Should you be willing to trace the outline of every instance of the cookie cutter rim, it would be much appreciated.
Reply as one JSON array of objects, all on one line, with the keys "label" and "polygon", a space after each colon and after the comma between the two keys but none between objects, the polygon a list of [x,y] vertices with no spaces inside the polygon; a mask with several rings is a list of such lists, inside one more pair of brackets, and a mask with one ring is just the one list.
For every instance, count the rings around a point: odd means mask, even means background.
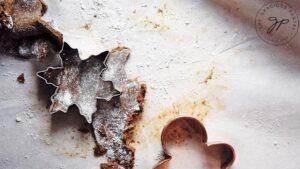
[{"label": "cookie cutter rim", "polygon": [[234,149],[231,145],[226,143],[220,142],[212,143],[214,142],[208,143],[207,140],[208,138],[206,129],[202,123],[197,119],[193,117],[187,116],[181,116],[183,117],[178,117],[174,119],[173,119],[166,124],[161,133],[161,143],[163,151],[163,152],[166,156],[165,159],[162,160],[157,163],[153,168],[154,169],[156,169],[163,164],[171,160],[173,158],[172,157],[167,149],[166,145],[165,144],[165,140],[164,140],[166,131],[171,127],[174,122],[185,120],[192,121],[196,124],[198,128],[200,128],[204,135],[203,136],[203,141],[202,143],[206,145],[208,148],[214,146],[223,146],[231,152],[231,154],[228,154],[227,157],[228,157],[226,161],[222,164],[221,163],[220,169],[229,169],[232,165],[234,162],[236,158],[236,154]]},{"label": "cookie cutter rim", "polygon": [[[51,66],[44,70],[38,71],[36,74],[36,76],[44,80],[47,85],[51,85],[55,87],[56,88],[54,93],[51,95],[50,100],[51,98],[51,103],[53,103],[53,97],[57,92],[59,88],[59,86],[47,81],[48,80],[39,74],[47,71],[50,69],[59,69],[64,68],[63,59],[62,59],[60,54],[61,54],[65,46],[65,45],[77,51],[78,55],[79,55],[78,49],[76,48],[72,48],[67,42],[63,42],[61,50],[58,53],[60,60],[60,66],[56,67]],[[113,82],[111,81],[107,81],[102,78],[101,75],[104,71],[108,69],[106,62],[109,56],[110,51],[104,51],[98,54],[99,55],[106,52],[107,52],[107,55],[106,55],[104,60],[103,61],[104,68],[101,70],[99,78],[104,81],[109,82],[111,82],[114,88]],[[50,111],[50,114],[52,114],[56,113],[60,111],[66,114],[69,109],[70,106],[74,105],[78,108],[80,114],[82,115],[82,111],[80,106],[76,103],[70,105],[67,110]],[[95,97],[96,101],[100,99],[100,100],[104,100],[108,101],[115,97],[119,96],[123,93],[115,89],[117,92],[118,93],[113,95],[108,99],[100,97]],[[93,56],[98,56],[96,55],[92,55],[88,58],[83,60],[81,58],[81,62],[82,61],[86,60]],[[95,113],[94,111],[93,115]]]}]

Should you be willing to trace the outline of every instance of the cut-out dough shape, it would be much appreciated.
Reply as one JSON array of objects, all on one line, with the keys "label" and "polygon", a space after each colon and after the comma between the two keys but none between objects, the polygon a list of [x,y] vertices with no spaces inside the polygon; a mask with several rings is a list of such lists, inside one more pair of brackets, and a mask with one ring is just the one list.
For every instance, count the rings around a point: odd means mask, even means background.
[{"label": "cut-out dough shape", "polygon": [[[104,71],[102,76],[104,80],[108,80],[113,82],[115,88],[123,93],[118,97],[114,97],[108,102],[101,100],[98,101],[98,110],[93,117],[93,126],[96,139],[98,145],[106,156],[108,163],[113,162],[119,165],[118,168],[132,169],[134,162],[134,149],[129,146],[131,139],[132,130],[135,125],[131,122],[139,115],[140,115],[143,109],[144,98],[146,90],[146,86],[140,83],[136,80],[128,80],[126,74],[124,67],[127,60],[130,54],[130,50],[126,48],[117,48],[110,52],[107,62],[108,69]],[[102,164],[100,168],[105,169],[106,164]]]},{"label": "cut-out dough shape", "polygon": [[[46,4],[41,0],[4,0],[0,2],[0,52],[5,52],[17,55],[28,59],[28,55],[36,55],[39,57],[44,57],[42,55],[46,55],[47,50],[51,47],[58,51],[61,49],[63,42],[63,36],[60,32],[56,30],[48,23],[41,18],[47,10]],[[51,45],[45,45],[45,41],[47,43],[51,43]],[[24,43],[26,44],[24,47]]]}]

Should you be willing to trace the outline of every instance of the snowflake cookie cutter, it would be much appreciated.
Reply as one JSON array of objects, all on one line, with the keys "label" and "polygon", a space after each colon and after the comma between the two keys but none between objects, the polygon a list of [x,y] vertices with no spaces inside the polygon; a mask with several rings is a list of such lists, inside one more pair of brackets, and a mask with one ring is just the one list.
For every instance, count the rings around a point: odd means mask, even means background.
[{"label": "snowflake cookie cutter", "polygon": [[207,133],[205,128],[203,124],[198,120],[192,117],[180,117],[173,120],[166,125],[163,130],[161,136],[161,140],[163,151],[166,156],[166,158],[158,163],[153,169],[169,169],[182,168],[197,169],[201,168],[214,169],[228,169],[233,163],[235,159],[235,152],[232,146],[225,143],[207,144]]},{"label": "snowflake cookie cutter", "polygon": [[51,102],[50,111],[52,114],[59,111],[66,113],[69,107],[73,105],[77,106],[81,115],[85,117],[88,123],[92,123],[92,116],[97,110],[97,100],[102,99],[108,101],[112,98],[121,94],[119,91],[114,88],[112,81],[107,81],[102,78],[101,75],[107,68],[106,61],[109,55],[108,51],[100,53],[99,55],[92,55],[87,59],[81,60],[79,56],[78,50],[72,48],[66,43],[64,43],[62,51],[60,53],[61,62],[61,66],[57,67],[49,67],[45,70],[37,72],[37,76],[41,78],[48,84],[53,85],[56,89],[55,93],[51,97]]}]

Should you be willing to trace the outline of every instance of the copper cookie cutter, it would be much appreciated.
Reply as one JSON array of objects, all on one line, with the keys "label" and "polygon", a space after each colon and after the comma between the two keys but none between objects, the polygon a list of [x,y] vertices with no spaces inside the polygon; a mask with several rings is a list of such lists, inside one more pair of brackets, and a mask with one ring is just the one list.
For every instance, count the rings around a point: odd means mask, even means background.
[{"label": "copper cookie cutter", "polygon": [[[235,159],[235,152],[232,146],[228,144],[224,143],[210,144],[207,143],[207,133],[205,128],[203,124],[198,120],[192,117],[179,117],[169,122],[164,128],[161,135],[161,140],[163,151],[165,155],[165,159],[159,162],[153,169],[173,169],[178,168],[198,169],[202,168],[209,169],[228,169],[233,163]],[[187,160],[189,162],[184,162]]]}]

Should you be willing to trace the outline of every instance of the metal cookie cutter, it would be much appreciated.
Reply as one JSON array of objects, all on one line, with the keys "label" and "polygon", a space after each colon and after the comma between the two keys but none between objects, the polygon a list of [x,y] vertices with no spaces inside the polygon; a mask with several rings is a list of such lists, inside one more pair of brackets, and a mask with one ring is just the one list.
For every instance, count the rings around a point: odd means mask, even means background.
[{"label": "metal cookie cutter", "polygon": [[93,55],[85,60],[81,60],[79,56],[78,50],[72,48],[66,43],[64,43],[62,52],[60,53],[61,61],[61,67],[50,67],[43,71],[38,72],[37,76],[43,79],[48,84],[50,84],[56,87],[56,91],[51,97],[52,103],[50,107],[50,112],[54,113],[58,111],[67,112],[68,108],[72,105],[76,105],[79,110],[81,115],[85,117],[88,123],[92,123],[92,114],[97,111],[97,99],[110,100],[112,97],[120,95],[120,91],[115,90],[111,81],[106,81],[101,78],[101,74],[107,69],[106,62],[108,56],[108,52],[104,52],[97,55]]},{"label": "metal cookie cutter", "polygon": [[210,144],[207,143],[207,133],[205,128],[201,122],[194,118],[190,117],[180,117],[173,120],[168,124],[165,127],[162,132],[161,139],[163,150],[166,156],[166,158],[158,163],[153,169],[181,169],[179,168],[198,169],[202,168],[209,169],[228,169],[233,163],[235,159],[235,152],[232,146],[228,144],[224,143]]}]

